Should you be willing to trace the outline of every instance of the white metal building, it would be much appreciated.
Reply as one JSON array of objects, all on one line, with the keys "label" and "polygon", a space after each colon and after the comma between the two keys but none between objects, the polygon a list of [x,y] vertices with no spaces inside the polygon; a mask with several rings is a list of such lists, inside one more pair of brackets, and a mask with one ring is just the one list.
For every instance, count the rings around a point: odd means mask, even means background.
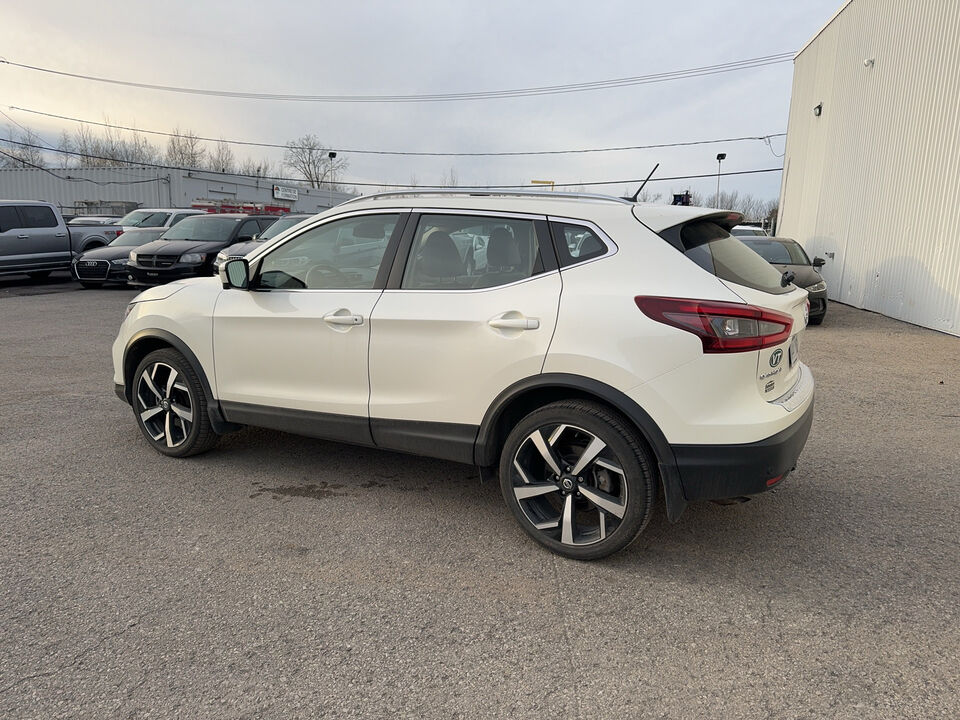
[{"label": "white metal building", "polygon": [[960,0],[850,0],[796,56],[777,234],[798,240],[812,257],[816,255],[828,260],[822,271],[831,299],[960,336]]},{"label": "white metal building", "polygon": [[46,170],[30,168],[0,169],[0,198],[19,200],[42,200],[56,204],[65,212],[82,207],[105,208],[89,214],[105,213],[110,204],[134,203],[136,207],[189,207],[197,200],[268,204],[288,208],[294,211],[316,213],[350,199],[355,195],[324,189],[313,189],[267,179],[197,170],[190,171],[129,167],[112,168],[75,168]]}]

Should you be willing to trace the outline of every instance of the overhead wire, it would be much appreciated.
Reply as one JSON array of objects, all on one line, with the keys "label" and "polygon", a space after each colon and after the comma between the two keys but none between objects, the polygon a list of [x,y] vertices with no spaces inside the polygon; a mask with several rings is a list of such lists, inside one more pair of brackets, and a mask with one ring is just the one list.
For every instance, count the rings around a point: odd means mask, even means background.
[{"label": "overhead wire", "polygon": [[[304,183],[304,178],[228,173],[211,170],[145,162],[118,161],[114,158],[68,150],[57,150],[58,153],[91,159],[119,162],[128,167],[143,167],[222,176],[242,177],[261,180],[276,180],[295,183]],[[780,167],[718,173],[714,172],[699,174],[653,178],[649,182],[658,182],[743,175],[783,171]],[[338,184],[362,187],[436,189],[443,186],[435,185],[406,184],[341,180]],[[553,187],[571,187],[627,184],[641,182],[641,178],[620,180],[554,183]],[[502,184],[498,185],[475,185],[453,186],[445,189],[465,190],[528,189],[532,186],[526,184]],[[43,146],[0,138],[0,142],[19,146],[47,150]],[[15,156],[7,156],[19,161]],[[125,184],[119,181],[114,184]]]},{"label": "overhead wire", "polygon": [[93,82],[143,89],[185,94],[258,100],[328,103],[405,103],[486,100],[574,93],[665,82],[693,77],[699,77],[771,65],[791,61],[795,53],[788,52],[672,71],[589,82],[519,88],[504,90],[400,95],[330,95],[288,94],[224,90],[155,84],[77,73],[22,63],[0,57],[0,64],[41,73]]},{"label": "overhead wire", "polygon": [[[87,178],[64,176],[60,175],[49,169],[0,150],[0,154],[16,162],[29,167],[40,170],[60,180],[71,182],[86,182],[100,186],[145,184],[165,180],[165,178],[154,178],[131,181],[98,181]],[[12,142],[8,140],[0,140],[0,142]]]},{"label": "overhead wire", "polygon": [[[470,157],[544,156],[553,155],[597,153],[655,149],[748,141],[767,141],[771,138],[785,136],[786,132],[773,134],[639,145],[558,150],[457,152],[374,150],[333,146],[323,149],[342,153],[393,156]],[[14,106],[8,106],[10,110],[56,119],[95,126],[172,138],[184,137],[183,134],[163,131],[142,129],[106,122],[94,121]],[[295,143],[274,143],[266,142],[190,135],[201,141],[246,146],[283,149],[312,149]]]}]

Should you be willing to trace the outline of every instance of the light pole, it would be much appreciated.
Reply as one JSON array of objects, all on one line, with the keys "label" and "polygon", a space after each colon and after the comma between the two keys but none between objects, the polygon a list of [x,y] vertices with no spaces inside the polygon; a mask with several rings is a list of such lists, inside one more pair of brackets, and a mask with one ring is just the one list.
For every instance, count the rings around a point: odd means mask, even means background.
[{"label": "light pole", "polygon": [[716,157],[718,164],[717,184],[716,199],[716,208],[720,209],[720,188],[721,166],[722,161],[726,158],[726,153],[718,153]]}]

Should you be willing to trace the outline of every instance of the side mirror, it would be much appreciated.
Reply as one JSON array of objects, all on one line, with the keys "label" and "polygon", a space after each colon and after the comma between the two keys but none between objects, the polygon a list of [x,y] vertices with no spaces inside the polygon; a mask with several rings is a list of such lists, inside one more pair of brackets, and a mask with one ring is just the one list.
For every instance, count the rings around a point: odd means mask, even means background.
[{"label": "side mirror", "polygon": [[243,236],[238,236],[236,240],[237,243],[251,242],[255,240],[256,235],[245,235]]},{"label": "side mirror", "polygon": [[819,257],[815,257],[812,262],[812,266],[816,269],[818,269],[824,266],[826,262],[825,258]]},{"label": "side mirror", "polygon": [[244,258],[237,258],[229,260],[221,266],[221,278],[224,289],[236,289],[245,290],[249,288],[249,268],[248,261]]}]

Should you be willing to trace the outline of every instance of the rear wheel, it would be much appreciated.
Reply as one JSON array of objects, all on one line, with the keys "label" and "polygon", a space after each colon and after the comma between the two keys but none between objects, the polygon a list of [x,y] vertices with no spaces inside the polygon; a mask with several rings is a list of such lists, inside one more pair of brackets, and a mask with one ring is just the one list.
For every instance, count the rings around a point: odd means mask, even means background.
[{"label": "rear wheel", "polygon": [[501,488],[505,501],[524,530],[538,542],[557,553],[576,559],[589,560],[607,556],[627,546],[648,523],[655,497],[656,485],[653,461],[637,433],[621,415],[600,404],[582,401],[562,401],[548,405],[529,414],[510,433],[503,448],[500,465]]},{"label": "rear wheel", "polygon": [[132,382],[132,403],[137,423],[148,442],[160,453],[174,457],[185,457],[206,452],[216,445],[219,436],[212,429],[207,412],[207,400],[198,376],[192,367],[179,352],[172,349],[162,349],[149,353],[139,364]]},{"label": "rear wheel", "polygon": [[51,274],[51,270],[45,270],[43,271],[35,271],[27,273],[27,274],[31,279],[38,280],[46,279]]}]

